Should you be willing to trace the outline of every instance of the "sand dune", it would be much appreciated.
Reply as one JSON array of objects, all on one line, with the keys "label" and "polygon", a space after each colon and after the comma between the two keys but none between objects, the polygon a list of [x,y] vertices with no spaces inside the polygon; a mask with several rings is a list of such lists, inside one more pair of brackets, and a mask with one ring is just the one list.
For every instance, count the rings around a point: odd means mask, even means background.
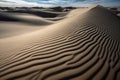
[{"label": "sand dune", "polygon": [[22,22],[31,24],[42,25],[46,25],[54,23],[53,22],[45,19],[41,17],[35,16],[36,15],[27,14],[21,13],[23,14],[19,13],[21,14],[17,13],[19,14],[15,13],[10,13],[2,12],[4,13],[0,13],[0,19],[1,17],[0,21],[11,21]]},{"label": "sand dune", "polygon": [[69,17],[59,21],[56,23],[49,25],[43,27],[45,28],[41,29],[37,29],[37,31],[32,31],[21,35],[4,38],[0,38],[0,80],[119,80],[120,78],[120,24],[120,18],[114,14],[110,11],[101,6],[96,6],[86,9],[82,12],[78,9],[71,12],[67,15],[64,17]]},{"label": "sand dune", "polygon": [[0,22],[0,39],[3,38],[5,38],[15,36],[21,35],[26,33],[35,31],[39,29],[41,29],[45,26],[35,25],[27,24],[19,22],[2,22],[4,21]]},{"label": "sand dune", "polygon": [[8,12],[12,12],[25,13],[33,14],[39,16],[47,18],[51,18],[56,17],[59,15],[64,14],[66,14],[66,12],[57,12],[49,11],[41,10],[37,10],[31,9],[33,10],[21,10],[7,11]]}]

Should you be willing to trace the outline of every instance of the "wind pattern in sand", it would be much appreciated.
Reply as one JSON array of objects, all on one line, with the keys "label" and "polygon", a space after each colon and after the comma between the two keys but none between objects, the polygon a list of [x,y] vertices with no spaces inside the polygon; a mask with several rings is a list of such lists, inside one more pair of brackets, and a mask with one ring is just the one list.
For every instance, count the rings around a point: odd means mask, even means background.
[{"label": "wind pattern in sand", "polygon": [[39,30],[23,35],[2,39],[0,39],[0,80],[119,80],[120,78],[120,18],[115,15],[111,12],[103,7],[99,6],[96,6],[85,10],[82,14],[79,9],[75,10],[74,10],[68,14],[67,14],[65,18],[55,23],[51,23],[50,25],[43,29]]}]

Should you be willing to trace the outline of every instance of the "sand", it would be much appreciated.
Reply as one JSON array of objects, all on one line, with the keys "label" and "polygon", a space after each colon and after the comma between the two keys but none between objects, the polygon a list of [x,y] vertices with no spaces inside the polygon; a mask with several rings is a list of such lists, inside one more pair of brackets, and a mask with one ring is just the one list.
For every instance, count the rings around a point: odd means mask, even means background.
[{"label": "sand", "polygon": [[117,14],[120,18],[120,13],[118,14]]},{"label": "sand", "polygon": [[[10,23],[12,28],[7,28],[9,27],[9,23],[4,21],[5,22],[0,24],[1,29],[1,25],[5,25],[8,26],[4,29],[4,27],[0,30],[6,30],[1,32],[2,39],[1,37],[0,40],[0,80],[119,80],[120,78],[120,23],[120,18],[113,13],[107,9],[101,6],[95,6],[83,10],[79,9],[74,10],[65,15],[63,19],[56,21],[52,21],[54,22],[49,25],[43,25],[39,24],[39,25],[32,24],[32,25],[21,22],[16,22],[12,21],[12,22],[17,23],[15,24]],[[17,33],[17,31],[21,30],[27,28],[25,27],[30,27],[28,31],[25,31]],[[4,34],[9,34],[10,32],[10,35],[6,35]],[[50,22],[51,20],[46,19]],[[14,28],[15,26],[16,25],[17,28]],[[27,19],[26,17],[23,18]],[[43,28],[40,27],[42,26]]]}]

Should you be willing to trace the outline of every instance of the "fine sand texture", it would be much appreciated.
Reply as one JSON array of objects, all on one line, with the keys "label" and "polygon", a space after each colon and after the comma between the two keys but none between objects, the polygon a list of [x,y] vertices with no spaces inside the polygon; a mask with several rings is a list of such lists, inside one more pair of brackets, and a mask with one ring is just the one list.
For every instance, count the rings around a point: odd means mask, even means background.
[{"label": "fine sand texture", "polygon": [[[51,12],[50,14],[46,11],[47,15],[49,14],[51,19],[48,19],[48,16],[44,18],[43,15],[40,17],[36,18],[36,15],[32,14],[28,14],[18,15],[18,14],[10,16],[9,17],[10,13],[5,13],[3,17],[3,13],[0,14],[4,20],[1,19],[0,26],[0,80],[120,80],[120,18],[113,13],[107,9],[101,6],[98,5],[93,7],[81,9],[76,9],[71,11],[66,14],[62,13],[62,12],[53,16],[55,13]],[[55,19],[60,17],[58,16],[65,14],[63,15],[65,16],[61,16],[62,19],[56,21]],[[30,24],[28,23],[32,23],[32,19],[34,16],[33,23],[36,22],[35,24]],[[42,24],[38,24],[39,22],[41,23],[41,20],[44,25]],[[42,14],[41,12],[39,15]],[[59,15],[56,17],[54,16]],[[31,19],[29,18],[32,17]],[[13,19],[15,20],[10,20]]]}]

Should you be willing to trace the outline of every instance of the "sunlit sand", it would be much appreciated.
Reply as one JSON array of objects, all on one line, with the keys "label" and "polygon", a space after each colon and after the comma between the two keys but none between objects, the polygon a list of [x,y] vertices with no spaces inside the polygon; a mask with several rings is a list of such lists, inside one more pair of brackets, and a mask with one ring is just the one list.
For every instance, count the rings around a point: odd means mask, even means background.
[{"label": "sunlit sand", "polygon": [[34,11],[28,12],[1,12],[0,15],[0,71],[0,80],[119,80],[120,78],[120,17],[118,16],[108,9],[98,5],[87,8],[79,8],[72,10],[64,12],[60,12],[49,10],[40,10],[36,12]]}]

